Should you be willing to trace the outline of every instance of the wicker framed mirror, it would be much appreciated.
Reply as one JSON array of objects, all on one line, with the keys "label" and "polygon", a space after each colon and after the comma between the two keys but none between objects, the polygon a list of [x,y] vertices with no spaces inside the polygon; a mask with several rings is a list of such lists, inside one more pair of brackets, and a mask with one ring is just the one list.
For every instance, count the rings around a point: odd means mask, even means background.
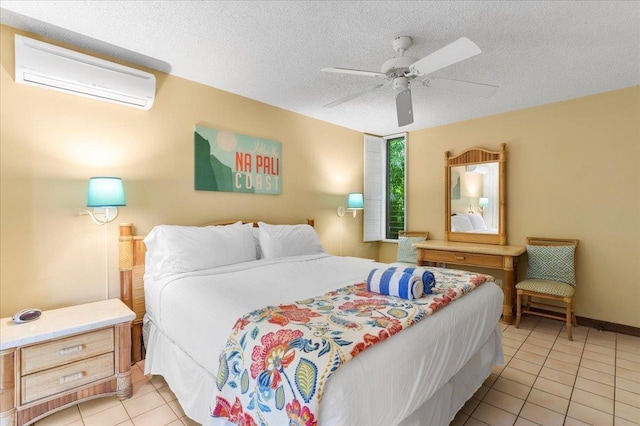
[{"label": "wicker framed mirror", "polygon": [[481,148],[471,148],[457,155],[451,155],[450,151],[445,152],[445,241],[451,241],[503,245],[507,245],[506,222],[506,144],[502,143],[499,151],[492,151]]}]

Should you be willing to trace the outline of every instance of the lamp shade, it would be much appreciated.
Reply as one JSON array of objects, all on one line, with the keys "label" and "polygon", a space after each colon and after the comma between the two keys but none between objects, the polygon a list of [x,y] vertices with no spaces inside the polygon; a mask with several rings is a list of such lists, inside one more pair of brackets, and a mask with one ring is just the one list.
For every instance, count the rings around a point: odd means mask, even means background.
[{"label": "lamp shade", "polygon": [[87,207],[109,207],[126,206],[123,186],[121,178],[115,177],[90,177],[89,184]]},{"label": "lamp shade", "polygon": [[363,193],[349,193],[348,196],[347,205],[347,209],[353,209],[351,210],[359,209],[363,209],[364,207]]},{"label": "lamp shade", "polygon": [[485,197],[480,197],[478,203],[479,206],[481,207],[485,207],[489,206],[489,199]]}]

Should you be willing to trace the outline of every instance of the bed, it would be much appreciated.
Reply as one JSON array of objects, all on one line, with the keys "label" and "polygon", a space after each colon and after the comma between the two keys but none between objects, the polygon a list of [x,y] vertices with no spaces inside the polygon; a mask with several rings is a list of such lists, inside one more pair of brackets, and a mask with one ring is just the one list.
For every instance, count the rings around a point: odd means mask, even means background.
[{"label": "bed", "polygon": [[[146,236],[134,236],[132,224],[120,225],[120,261],[122,298],[137,314],[133,327],[133,360],[142,358],[146,349],[145,373],[163,376],[188,416],[202,425],[230,425],[224,418],[211,416],[219,390],[216,382],[221,365],[219,356],[239,318],[248,312],[310,298],[364,281],[371,270],[391,266],[368,260],[330,255],[324,250],[309,220],[309,225],[269,225],[261,222],[229,221],[214,227],[156,227]],[[482,284],[422,320],[361,352],[335,370],[324,385],[321,402],[315,414],[318,425],[370,424],[391,425],[447,425],[488,376],[493,365],[501,365],[503,360],[499,322],[502,306],[502,292],[489,276],[482,276]],[[481,275],[432,267],[437,283],[452,279],[473,280]],[[215,227],[217,242],[205,251],[199,234]],[[251,240],[245,230],[241,239],[231,229],[251,227]],[[220,256],[200,256],[208,250]]]}]

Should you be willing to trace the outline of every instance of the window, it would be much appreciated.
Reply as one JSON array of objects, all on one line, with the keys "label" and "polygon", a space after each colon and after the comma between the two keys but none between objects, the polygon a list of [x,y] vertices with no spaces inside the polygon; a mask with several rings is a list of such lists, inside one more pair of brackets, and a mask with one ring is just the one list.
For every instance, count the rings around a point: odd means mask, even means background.
[{"label": "window", "polygon": [[364,135],[364,196],[365,200],[364,219],[364,241],[377,241],[385,239],[397,239],[398,231],[405,229],[406,205],[405,187],[406,183],[406,134],[383,137]]},{"label": "window", "polygon": [[386,239],[398,239],[398,231],[405,230],[405,163],[406,141],[404,136],[391,139],[387,139],[386,149],[387,165],[386,205],[387,211],[386,217],[385,236]]}]

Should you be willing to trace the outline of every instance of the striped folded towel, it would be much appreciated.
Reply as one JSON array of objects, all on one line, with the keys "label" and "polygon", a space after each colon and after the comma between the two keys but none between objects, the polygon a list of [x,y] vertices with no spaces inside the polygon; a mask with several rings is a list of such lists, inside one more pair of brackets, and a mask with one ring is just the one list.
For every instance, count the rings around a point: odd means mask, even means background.
[{"label": "striped folded towel", "polygon": [[372,292],[399,297],[406,299],[416,299],[422,297],[424,286],[420,277],[399,271],[390,269],[373,269],[369,274],[367,280],[367,290]]},{"label": "striped folded towel", "polygon": [[420,277],[422,281],[424,289],[424,294],[432,294],[432,290],[436,283],[434,274],[426,269],[422,268],[414,267],[399,268],[394,266],[388,269],[394,270],[398,270],[405,273]]}]

